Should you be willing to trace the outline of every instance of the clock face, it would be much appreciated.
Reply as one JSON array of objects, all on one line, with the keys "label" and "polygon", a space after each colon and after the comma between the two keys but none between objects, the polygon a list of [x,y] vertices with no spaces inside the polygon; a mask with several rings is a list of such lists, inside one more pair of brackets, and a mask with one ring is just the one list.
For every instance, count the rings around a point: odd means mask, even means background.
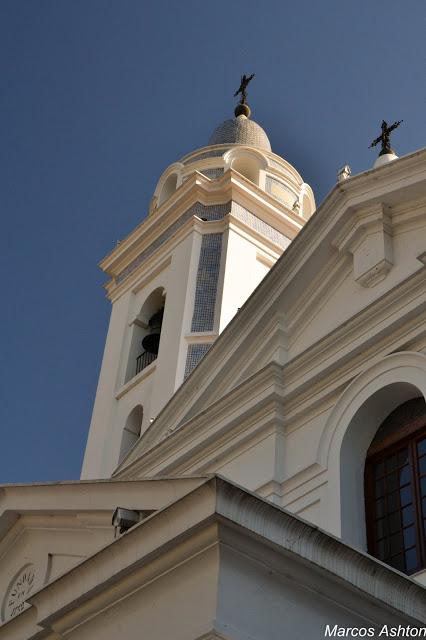
[{"label": "clock face", "polygon": [[33,565],[29,564],[24,566],[14,578],[9,586],[3,601],[2,612],[2,620],[5,621],[9,620],[23,611],[25,607],[25,602],[33,587],[35,578],[35,570]]}]

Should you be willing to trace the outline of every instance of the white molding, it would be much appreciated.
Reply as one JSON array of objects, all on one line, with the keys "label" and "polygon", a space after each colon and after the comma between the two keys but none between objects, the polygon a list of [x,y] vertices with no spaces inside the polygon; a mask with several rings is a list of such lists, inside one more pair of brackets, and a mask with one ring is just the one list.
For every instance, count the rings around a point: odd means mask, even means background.
[{"label": "white molding", "polygon": [[217,338],[219,334],[216,332],[191,332],[183,336],[188,343],[188,344],[213,343]]},{"label": "white molding", "polygon": [[155,372],[156,368],[156,359],[141,371],[118,389],[114,397],[118,400],[128,393],[132,389],[139,384],[149,376]]}]

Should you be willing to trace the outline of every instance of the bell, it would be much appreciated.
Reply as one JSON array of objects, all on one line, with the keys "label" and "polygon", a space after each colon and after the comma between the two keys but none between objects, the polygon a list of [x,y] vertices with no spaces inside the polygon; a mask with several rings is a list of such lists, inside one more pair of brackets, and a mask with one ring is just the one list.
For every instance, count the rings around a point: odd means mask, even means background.
[{"label": "bell", "polygon": [[162,323],[164,311],[164,308],[154,314],[150,319],[148,325],[149,325],[150,333],[142,339],[142,346],[144,350],[148,352],[153,354],[158,355],[159,346]]},{"label": "bell", "polygon": [[142,346],[144,350],[148,352],[153,354],[158,355],[159,346],[160,338],[160,333],[151,333],[144,337],[142,341]]}]

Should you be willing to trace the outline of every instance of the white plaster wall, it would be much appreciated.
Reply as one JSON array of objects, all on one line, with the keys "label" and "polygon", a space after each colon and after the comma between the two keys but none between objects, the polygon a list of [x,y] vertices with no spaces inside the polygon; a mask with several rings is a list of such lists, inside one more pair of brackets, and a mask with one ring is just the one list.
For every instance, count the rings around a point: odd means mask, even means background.
[{"label": "white plaster wall", "polygon": [[219,333],[223,330],[270,269],[267,265],[259,261],[257,257],[259,249],[250,241],[231,228],[224,234],[222,251],[224,252],[224,271],[222,275],[223,279],[218,288],[218,298],[219,314],[218,321]]},{"label": "white plaster wall", "polygon": [[316,414],[310,416],[304,419],[302,423],[298,423],[294,424],[290,418],[287,423],[284,454],[285,462],[285,481],[290,479],[317,462],[317,453],[322,431],[326,422],[329,411],[321,411]]},{"label": "white plaster wall", "polygon": [[104,448],[107,447],[110,434],[111,409],[115,404],[115,395],[119,370],[123,351],[132,297],[132,293],[129,291],[115,302],[112,307],[109,326],[100,373],[91,422],[81,475],[82,479],[102,477],[104,472],[103,467]]},{"label": "white plaster wall", "polygon": [[[129,414],[138,403],[143,406],[144,414],[142,434],[176,389],[176,372],[179,367],[179,358],[183,359],[181,346],[185,332],[184,322],[188,321],[188,299],[193,293],[194,269],[201,241],[199,233],[194,231],[186,236],[173,250],[170,264],[147,282],[147,273],[144,279],[145,285],[141,288],[136,284],[131,291],[127,291],[113,303],[109,328],[82,471],[81,479],[110,477],[118,463],[123,429]],[[147,369],[125,383],[129,358],[135,357],[131,350],[132,324],[150,293],[161,286],[166,293],[165,306],[158,358]]]},{"label": "white plaster wall", "polygon": [[72,640],[117,640],[117,638],[145,638],[151,640],[194,640],[209,632],[214,626],[217,598],[218,554],[216,546],[182,564],[135,592],[130,596],[80,626],[67,636]]},{"label": "white plaster wall", "polygon": [[223,465],[214,465],[214,471],[234,482],[252,491],[256,491],[260,487],[274,478],[275,474],[277,448],[277,435],[274,432],[260,441],[238,452],[233,459]]},{"label": "white plaster wall", "polygon": [[[373,621],[369,615],[367,599],[364,600],[364,616],[360,611],[360,602],[353,596],[349,593],[344,606],[338,604],[338,590],[344,591],[343,585],[328,586],[327,591],[320,592],[318,584],[302,581],[299,568],[289,558],[284,566],[281,559],[276,558],[275,567],[255,560],[244,553],[239,553],[234,549],[221,547],[221,565],[217,623],[218,631],[233,640],[282,640],[287,637],[293,640],[319,639],[324,637],[325,626],[328,624],[346,627],[369,627],[373,625]],[[383,609],[378,615],[389,624],[397,618]],[[335,594],[335,600],[330,595],[330,591]]]}]

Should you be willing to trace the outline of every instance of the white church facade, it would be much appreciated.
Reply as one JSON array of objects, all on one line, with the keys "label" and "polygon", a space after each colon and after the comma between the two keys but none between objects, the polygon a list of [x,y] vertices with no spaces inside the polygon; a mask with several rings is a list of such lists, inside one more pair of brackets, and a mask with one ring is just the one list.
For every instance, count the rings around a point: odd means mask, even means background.
[{"label": "white church facade", "polygon": [[0,486],[0,640],[148,638],[154,640],[304,640],[343,635],[342,629],[353,629],[351,637],[426,637],[426,149],[401,157],[383,152],[373,168],[355,176],[346,171],[317,210],[312,189],[287,161],[273,153],[267,136],[244,104],[213,132],[208,144],[168,167],[158,182],[147,217],[100,263],[109,278],[106,288],[112,310],[80,482]]}]

